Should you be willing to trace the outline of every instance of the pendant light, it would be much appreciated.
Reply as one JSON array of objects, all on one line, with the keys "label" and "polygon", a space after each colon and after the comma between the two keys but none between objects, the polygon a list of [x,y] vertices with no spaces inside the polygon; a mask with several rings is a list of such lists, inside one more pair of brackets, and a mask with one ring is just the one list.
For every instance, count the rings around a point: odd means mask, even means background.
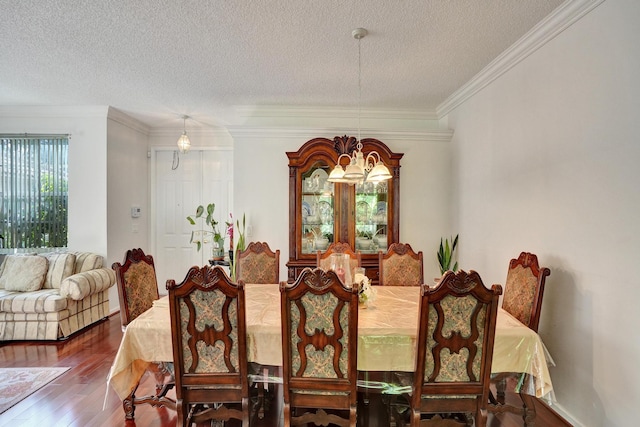
[{"label": "pendant light", "polygon": [[191,143],[186,131],[186,119],[190,118],[189,116],[185,115],[182,116],[183,120],[183,129],[184,129],[182,134],[179,138],[177,142],[179,152],[183,154],[188,152],[190,150],[191,144]]},{"label": "pendant light", "polygon": [[[390,172],[383,162],[381,157],[378,152],[374,151],[369,152],[365,157],[362,151],[363,146],[361,142],[360,131],[361,109],[361,39],[367,35],[368,31],[363,28],[358,28],[352,31],[352,36],[358,40],[358,135],[356,148],[351,155],[347,154],[341,154],[338,158],[337,164],[328,177],[328,182],[354,184],[366,181],[375,183],[390,179],[393,177]],[[345,170],[340,164],[340,160],[343,156],[349,159],[349,163]]]}]

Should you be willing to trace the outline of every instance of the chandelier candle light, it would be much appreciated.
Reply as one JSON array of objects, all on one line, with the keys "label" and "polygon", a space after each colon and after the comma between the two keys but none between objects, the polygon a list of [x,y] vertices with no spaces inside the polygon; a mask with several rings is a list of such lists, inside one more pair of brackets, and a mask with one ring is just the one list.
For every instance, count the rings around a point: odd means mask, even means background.
[{"label": "chandelier candle light", "polygon": [[[376,183],[393,178],[390,171],[384,164],[381,157],[378,152],[374,151],[369,152],[365,157],[362,151],[363,147],[360,136],[361,96],[361,57],[360,40],[368,34],[367,30],[363,28],[358,28],[352,31],[353,37],[358,40],[358,140],[356,148],[351,155],[347,154],[342,154],[338,157],[336,166],[331,172],[327,180],[336,183],[347,183],[352,185],[357,183],[361,183],[365,181]],[[349,158],[349,163],[344,170],[339,161],[344,157]]]}]

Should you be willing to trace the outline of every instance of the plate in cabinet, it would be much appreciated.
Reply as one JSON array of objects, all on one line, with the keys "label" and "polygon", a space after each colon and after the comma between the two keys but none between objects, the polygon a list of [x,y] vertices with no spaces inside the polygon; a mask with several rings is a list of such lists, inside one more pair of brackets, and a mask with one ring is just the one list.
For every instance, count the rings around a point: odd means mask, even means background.
[{"label": "plate in cabinet", "polygon": [[302,204],[302,216],[303,220],[306,220],[307,217],[311,215],[311,208],[308,202],[307,201],[303,201]]}]

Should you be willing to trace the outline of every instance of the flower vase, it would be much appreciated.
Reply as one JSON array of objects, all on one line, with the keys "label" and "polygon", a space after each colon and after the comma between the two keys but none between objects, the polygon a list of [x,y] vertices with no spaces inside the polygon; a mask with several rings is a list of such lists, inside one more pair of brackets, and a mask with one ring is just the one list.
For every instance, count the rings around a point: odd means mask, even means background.
[{"label": "flower vase", "polygon": [[350,263],[350,258],[349,254],[341,253],[335,253],[330,255],[331,265],[331,269],[335,272],[342,282],[346,287],[352,287],[352,281]]},{"label": "flower vase", "polygon": [[213,248],[212,249],[212,259],[215,261],[220,261],[224,259],[224,252],[223,248],[217,246],[217,245]]}]

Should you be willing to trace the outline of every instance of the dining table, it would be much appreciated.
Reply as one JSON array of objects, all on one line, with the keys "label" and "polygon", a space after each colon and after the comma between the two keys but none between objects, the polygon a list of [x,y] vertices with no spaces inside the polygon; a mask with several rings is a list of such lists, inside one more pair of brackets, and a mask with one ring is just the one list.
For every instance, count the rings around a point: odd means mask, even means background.
[{"label": "dining table", "polygon": [[[420,293],[420,286],[375,286],[375,298],[366,305],[361,305],[358,315],[358,343],[357,368],[360,373],[374,372],[409,373],[414,371],[418,325]],[[168,298],[164,296],[154,302],[153,306],[130,323],[127,327],[108,376],[107,387],[111,387],[123,402],[131,398],[144,373],[153,363],[173,361],[173,353]],[[516,373],[528,380],[522,383],[520,392],[532,396],[553,400],[553,388],[548,367],[553,362],[539,335],[499,307],[497,318],[491,373]],[[248,362],[269,367],[282,366],[282,353],[280,291],[278,284],[245,284],[245,296]],[[361,385],[365,387],[382,388],[382,393],[399,393],[407,391],[401,384],[367,382],[365,375]]]}]

